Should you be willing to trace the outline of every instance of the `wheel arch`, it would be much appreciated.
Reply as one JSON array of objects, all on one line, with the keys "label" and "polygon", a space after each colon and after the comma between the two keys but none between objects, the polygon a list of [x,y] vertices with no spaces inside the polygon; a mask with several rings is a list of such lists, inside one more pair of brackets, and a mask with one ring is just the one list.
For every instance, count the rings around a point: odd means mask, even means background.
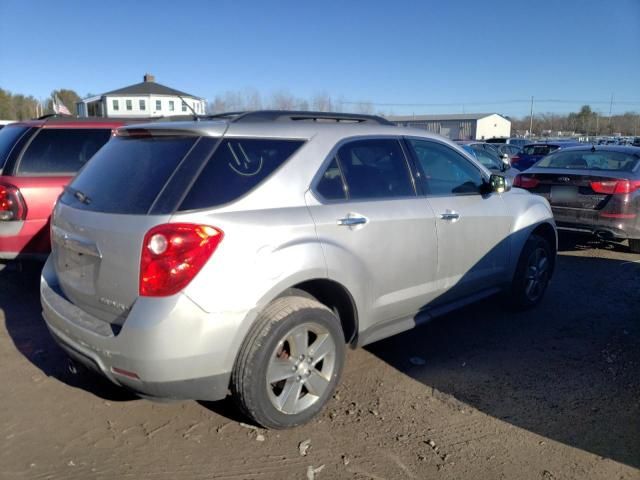
[{"label": "wheel arch", "polygon": [[354,346],[357,340],[359,327],[357,306],[351,294],[346,287],[335,281],[325,278],[318,278],[300,282],[283,291],[280,296],[285,295],[292,289],[297,289],[307,293],[326,306],[335,313],[340,322],[345,338],[345,343]]},{"label": "wheel arch", "polygon": [[531,233],[531,235],[537,235],[545,239],[549,244],[552,250],[552,257],[551,274],[553,274],[555,267],[556,261],[557,247],[557,233],[555,228],[548,222],[543,222],[536,226]]}]

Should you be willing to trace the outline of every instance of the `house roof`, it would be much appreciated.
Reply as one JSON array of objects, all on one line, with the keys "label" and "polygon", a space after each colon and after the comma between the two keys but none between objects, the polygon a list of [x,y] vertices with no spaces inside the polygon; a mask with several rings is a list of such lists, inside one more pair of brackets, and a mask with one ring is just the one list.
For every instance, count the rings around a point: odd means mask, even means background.
[{"label": "house roof", "polygon": [[478,120],[495,114],[496,115],[503,116],[496,113],[470,113],[468,114],[445,114],[423,115],[388,116],[387,119],[393,122],[427,121],[441,121],[472,120]]},{"label": "house roof", "polygon": [[171,88],[153,81],[146,81],[131,85],[104,93],[103,96],[116,95],[147,95],[151,94],[156,95],[167,95],[188,97],[195,98],[201,98],[194,95]]}]

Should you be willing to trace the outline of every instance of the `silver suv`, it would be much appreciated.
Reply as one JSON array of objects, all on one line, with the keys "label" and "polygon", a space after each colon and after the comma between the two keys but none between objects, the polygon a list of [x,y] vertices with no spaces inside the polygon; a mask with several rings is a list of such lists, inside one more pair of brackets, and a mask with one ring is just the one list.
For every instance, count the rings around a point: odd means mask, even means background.
[{"label": "silver suv", "polygon": [[53,249],[41,277],[43,315],[54,338],[74,359],[144,397],[211,400],[223,399],[230,390],[245,413],[260,425],[281,429],[304,423],[316,415],[331,396],[343,368],[346,346],[359,347],[417,326],[440,314],[504,290],[516,308],[532,307],[541,300],[553,271],[556,249],[556,230],[548,201],[520,189],[510,189],[501,176],[493,175],[454,143],[425,131],[396,127],[376,116],[262,111],[211,117],[207,120],[160,123],[124,127],[93,158],[66,189],[55,207],[51,229]]}]

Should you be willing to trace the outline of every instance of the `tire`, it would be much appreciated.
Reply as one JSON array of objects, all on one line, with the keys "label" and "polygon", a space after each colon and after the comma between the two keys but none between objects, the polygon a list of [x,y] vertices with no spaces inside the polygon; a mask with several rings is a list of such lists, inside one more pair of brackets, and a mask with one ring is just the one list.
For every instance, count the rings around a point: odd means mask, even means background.
[{"label": "tire", "polygon": [[[259,316],[242,345],[231,378],[231,391],[242,412],[256,423],[266,428],[279,429],[290,428],[308,422],[321,410],[333,393],[341,375],[346,350],[343,332],[338,318],[324,305],[313,299],[295,295],[276,298]],[[322,346],[320,354],[314,351]],[[324,355],[320,359],[312,355]]]},{"label": "tire", "polygon": [[511,287],[511,302],[513,307],[518,310],[523,310],[531,308],[538,304],[542,299],[549,283],[555,259],[551,248],[547,240],[533,233],[527,240],[520,255]]},{"label": "tire", "polygon": [[630,251],[633,253],[640,253],[640,239],[628,239]]}]

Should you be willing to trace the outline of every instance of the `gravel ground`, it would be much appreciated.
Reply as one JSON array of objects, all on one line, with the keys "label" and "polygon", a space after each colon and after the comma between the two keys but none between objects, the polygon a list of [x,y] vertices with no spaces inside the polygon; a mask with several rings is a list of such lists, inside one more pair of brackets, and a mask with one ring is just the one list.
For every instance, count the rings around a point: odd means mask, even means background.
[{"label": "gravel ground", "polygon": [[72,373],[66,368],[65,357],[49,337],[40,315],[36,275],[6,267],[0,274],[0,479],[177,478],[218,479],[272,478],[277,479],[468,479],[640,479],[640,255],[631,254],[624,245],[608,244],[576,237],[562,237],[557,273],[542,305],[533,311],[515,314],[503,309],[499,296],[442,318],[420,328],[349,353],[343,381],[323,414],[311,424],[289,431],[266,431],[247,426],[230,401],[207,403],[188,402],[161,404],[140,400],[88,373]]}]

